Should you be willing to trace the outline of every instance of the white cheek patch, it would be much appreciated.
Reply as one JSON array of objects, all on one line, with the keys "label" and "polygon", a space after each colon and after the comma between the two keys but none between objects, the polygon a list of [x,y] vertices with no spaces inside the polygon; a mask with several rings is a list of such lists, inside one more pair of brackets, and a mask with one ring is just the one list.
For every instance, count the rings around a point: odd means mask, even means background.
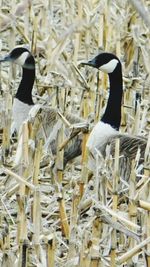
[{"label": "white cheek patch", "polygon": [[23,66],[29,54],[28,52],[23,52],[15,61],[15,63],[21,66]]},{"label": "white cheek patch", "polygon": [[113,72],[119,62],[117,59],[113,59],[106,64],[102,65],[99,69],[104,72],[108,73],[108,74]]}]

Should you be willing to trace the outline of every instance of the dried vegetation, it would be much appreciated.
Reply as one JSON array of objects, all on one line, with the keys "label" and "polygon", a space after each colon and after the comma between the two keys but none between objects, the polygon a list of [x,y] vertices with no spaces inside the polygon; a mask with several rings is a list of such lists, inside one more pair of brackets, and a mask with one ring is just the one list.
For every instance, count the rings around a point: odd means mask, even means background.
[{"label": "dried vegetation", "polygon": [[[142,19],[138,13],[128,1],[86,0],[81,1],[75,0],[67,1],[63,0],[5,1],[1,0],[0,25],[1,36],[0,43],[1,56],[16,46],[23,44],[30,48],[36,59],[36,83],[34,87],[34,101],[49,106],[58,108],[61,114],[66,110],[86,118],[90,121],[90,128],[100,119],[108,94],[108,85],[107,76],[87,68],[78,69],[78,63],[93,56],[101,49],[116,53],[123,63],[124,85],[124,98],[122,110],[122,124],[121,131],[143,136],[148,138],[148,144],[145,153],[145,164],[138,166],[138,157],[133,161],[129,184],[125,183],[127,190],[119,189],[119,179],[118,175],[119,157],[118,141],[116,144],[115,160],[108,154],[105,160],[98,154],[96,165],[96,175],[89,180],[86,166],[87,154],[84,147],[89,133],[83,132],[83,149],[82,156],[66,166],[64,171],[60,169],[52,174],[51,163],[54,159],[48,150],[44,150],[43,139],[35,143],[35,148],[32,144],[36,136],[36,125],[42,123],[39,116],[24,123],[22,149],[16,161],[17,140],[10,141],[10,132],[12,100],[18,85],[20,74],[18,67],[2,64],[0,73],[1,127],[0,208],[0,266],[33,266],[49,267],[70,266],[90,267],[99,266],[150,266],[150,170],[149,153],[150,139],[149,135],[150,123],[149,105],[150,93],[150,26],[144,24]],[[64,142],[62,126],[58,136],[58,147],[56,161],[59,165],[63,160],[63,151],[58,149]],[[142,3],[150,9],[150,2],[147,0]],[[66,120],[61,116],[66,126]],[[72,127],[68,124],[71,132]]]}]

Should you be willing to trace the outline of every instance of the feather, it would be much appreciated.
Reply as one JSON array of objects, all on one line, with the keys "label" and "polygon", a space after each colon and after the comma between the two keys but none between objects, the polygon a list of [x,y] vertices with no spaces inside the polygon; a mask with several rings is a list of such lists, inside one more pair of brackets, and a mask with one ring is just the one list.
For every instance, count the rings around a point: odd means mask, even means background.
[{"label": "feather", "polygon": [[[47,106],[38,104],[34,105],[32,97],[32,91],[35,78],[35,61],[33,56],[27,48],[21,47],[16,47],[7,55],[2,59],[0,59],[0,62],[7,61],[16,63],[22,67],[22,78],[17,91],[13,104],[13,125],[11,131],[12,132],[16,129],[18,133],[22,125],[25,120],[33,124],[34,132],[37,138],[35,139],[44,138],[45,144],[44,148],[47,153],[49,149],[49,153],[55,155],[57,150],[57,143],[58,135],[59,131],[62,126],[62,119],[58,116],[60,113],[57,109]],[[79,137],[77,136],[69,142],[68,142],[64,149],[64,166],[70,160],[77,156],[81,154],[81,144],[82,140],[81,136]],[[85,120],[78,117],[78,116],[67,113],[65,114],[66,118],[65,120],[69,122],[67,126],[72,124],[81,123],[85,124]],[[22,147],[22,137],[20,133],[15,162],[17,165],[21,161]],[[70,133],[70,129],[65,126],[65,138],[69,137]],[[25,7],[20,5],[18,8]]]},{"label": "feather", "polygon": [[116,139],[119,139],[120,148],[119,155],[120,155],[119,162],[119,169],[121,178],[128,181],[130,176],[131,170],[131,166],[132,160],[135,160],[137,165],[141,164],[144,160],[145,153],[147,142],[146,138],[124,134],[120,134],[119,130],[121,119],[121,108],[123,87],[122,70],[121,62],[114,54],[102,52],[100,54],[91,60],[86,63],[82,63],[82,65],[88,65],[95,68],[107,73],[109,77],[110,87],[110,91],[108,100],[106,108],[101,120],[101,121],[96,124],[93,129],[89,136],[87,143],[87,147],[89,151],[88,164],[89,169],[95,172],[96,168],[96,160],[99,153],[104,157],[106,156],[107,146],[110,146],[110,153],[114,158],[115,154],[115,149]]}]

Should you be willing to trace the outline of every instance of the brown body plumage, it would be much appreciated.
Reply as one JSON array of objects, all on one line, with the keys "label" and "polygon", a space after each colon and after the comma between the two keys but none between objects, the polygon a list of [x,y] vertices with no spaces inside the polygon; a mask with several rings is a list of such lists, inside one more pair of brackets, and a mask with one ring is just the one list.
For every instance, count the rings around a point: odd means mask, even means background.
[{"label": "brown body plumage", "polygon": [[[51,151],[53,155],[56,155],[58,147],[57,141],[58,135],[59,130],[60,130],[64,123],[58,114],[58,110],[55,108],[44,108],[40,110],[40,111],[36,116],[39,120],[36,131],[36,136],[45,138],[45,146],[44,146],[47,152]],[[64,168],[67,163],[68,162],[78,156],[81,155],[82,151],[82,134],[80,133],[73,138],[70,138],[70,141],[65,145],[64,150]],[[82,124],[85,129],[89,126],[88,125],[87,121],[80,117],[76,115],[65,112],[64,116],[67,122],[71,125],[77,125]],[[71,134],[71,129],[65,125],[64,130],[64,138],[65,140],[69,138]]]}]

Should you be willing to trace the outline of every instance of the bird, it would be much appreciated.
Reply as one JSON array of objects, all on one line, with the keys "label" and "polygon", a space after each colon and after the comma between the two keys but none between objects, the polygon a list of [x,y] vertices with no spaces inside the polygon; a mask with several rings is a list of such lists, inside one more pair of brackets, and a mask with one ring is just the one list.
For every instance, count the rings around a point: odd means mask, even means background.
[{"label": "bird", "polygon": [[[32,92],[33,87],[36,76],[35,65],[35,61],[34,57],[30,51],[25,47],[21,46],[17,46],[6,55],[0,59],[0,62],[4,62],[7,61],[18,65],[22,67],[22,77],[18,88],[13,101],[12,114],[13,120],[12,133],[15,129],[18,134],[21,125],[28,117],[32,109],[39,110],[40,106],[42,109],[41,115],[42,121],[42,125],[47,138],[50,136],[49,140],[48,148],[50,145],[53,154],[56,154],[57,146],[57,131],[61,128],[62,124],[61,119],[58,119],[58,113],[56,108],[44,107],[34,103],[33,99]],[[64,167],[67,163],[67,162],[80,155],[82,151],[81,147],[82,139],[82,134],[74,138],[70,143],[68,143],[64,150]],[[82,123],[86,121],[78,116],[66,112],[66,119],[72,124]],[[65,132],[65,137],[67,137],[69,133],[68,129],[66,127]],[[39,130],[41,131],[41,126]]]},{"label": "bird", "polygon": [[147,139],[143,137],[137,136],[132,135],[127,133],[120,133],[119,130],[121,122],[121,108],[123,96],[123,89],[122,66],[121,62],[115,54],[103,51],[102,51],[92,59],[86,62],[80,63],[83,65],[87,65],[91,67],[95,68],[107,74],[109,78],[109,95],[105,110],[100,120],[93,128],[88,138],[86,146],[89,152],[89,161],[88,166],[93,172],[95,169],[96,151],[101,152],[102,156],[106,157],[106,149],[109,144],[110,148],[110,151],[114,156],[116,139],[119,139],[120,145],[120,175],[124,180],[129,181],[130,174],[131,170],[131,161],[135,158],[138,151],[140,151],[140,162],[144,161],[144,154],[146,147],[147,143]]},{"label": "bird", "polygon": [[12,114],[13,120],[13,124],[12,128],[18,132],[21,124],[27,117],[30,110],[33,106],[34,104],[32,96],[32,92],[33,86],[35,79],[35,62],[34,58],[27,48],[22,47],[18,47],[14,49],[8,54],[0,59],[0,62],[4,62],[6,61],[14,63],[21,66],[23,71],[22,74],[22,78],[16,93],[13,101]]}]

